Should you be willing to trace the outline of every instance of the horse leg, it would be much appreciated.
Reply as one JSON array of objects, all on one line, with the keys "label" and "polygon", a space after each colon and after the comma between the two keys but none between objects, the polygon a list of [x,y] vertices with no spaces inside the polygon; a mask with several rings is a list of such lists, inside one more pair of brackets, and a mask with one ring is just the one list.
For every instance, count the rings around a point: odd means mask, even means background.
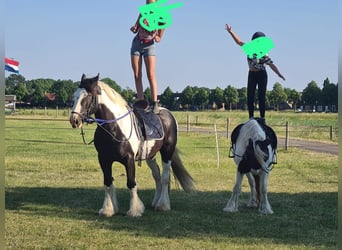
[{"label": "horse leg", "polygon": [[267,194],[268,178],[268,174],[264,172],[262,172],[260,176],[260,201],[259,212],[263,214],[273,214],[273,211],[270,204],[268,200]]},{"label": "horse leg", "polygon": [[118,204],[116,196],[115,189],[113,184],[112,183],[109,187],[105,185],[104,187],[105,191],[105,196],[103,206],[99,211],[99,215],[107,217],[110,217],[117,213],[118,213],[119,209],[118,208]]},{"label": "horse leg", "polygon": [[162,167],[163,169],[161,177],[161,192],[160,197],[156,205],[155,204],[155,209],[159,211],[167,211],[171,210],[169,195],[170,174],[171,163],[170,159],[168,162],[166,162],[162,161]]},{"label": "horse leg", "polygon": [[235,185],[233,189],[233,192],[231,196],[223,210],[225,212],[237,212],[238,210],[238,199],[241,192],[241,187],[243,176],[238,170],[236,176],[236,181]]},{"label": "horse leg", "polygon": [[246,175],[250,186],[250,190],[251,190],[249,202],[248,201],[247,207],[256,208],[258,206],[257,193],[256,185],[256,181],[252,173],[250,172],[249,171]]},{"label": "horse leg", "polygon": [[127,212],[127,215],[131,217],[141,217],[144,212],[145,208],[143,203],[140,199],[137,192],[137,187],[135,177],[135,166],[134,157],[127,156],[129,157],[129,158],[126,164],[124,164],[126,168],[127,178],[127,187],[129,188],[130,192],[130,208]]},{"label": "horse leg", "polygon": [[156,188],[154,196],[152,203],[152,207],[155,207],[159,199],[160,199],[162,187],[161,183],[161,179],[160,170],[155,158],[155,157],[152,159],[146,159],[146,162],[150,169],[151,169],[153,178],[154,178],[156,186]]},{"label": "horse leg", "polygon": [[109,217],[113,216],[113,215],[119,211],[118,204],[116,196],[116,194],[113,182],[112,173],[112,162],[106,162],[103,160],[99,160],[104,176],[104,182],[105,196],[102,208],[99,211],[99,215]]}]

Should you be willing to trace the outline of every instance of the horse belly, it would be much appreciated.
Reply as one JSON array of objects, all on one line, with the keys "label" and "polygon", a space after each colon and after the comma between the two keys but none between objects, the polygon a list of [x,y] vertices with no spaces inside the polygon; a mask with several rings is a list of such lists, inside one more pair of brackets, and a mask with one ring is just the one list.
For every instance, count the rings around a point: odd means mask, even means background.
[{"label": "horse belly", "polygon": [[149,159],[153,158],[159,150],[160,148],[156,140],[148,140],[140,143],[141,144],[138,149],[136,154],[135,160],[137,161]]}]

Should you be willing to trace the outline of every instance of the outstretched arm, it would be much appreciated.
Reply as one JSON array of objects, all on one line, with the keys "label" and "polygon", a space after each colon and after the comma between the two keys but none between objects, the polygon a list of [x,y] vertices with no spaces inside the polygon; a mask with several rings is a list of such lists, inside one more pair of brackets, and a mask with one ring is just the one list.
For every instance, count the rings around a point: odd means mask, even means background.
[{"label": "outstretched arm", "polygon": [[139,19],[141,18],[141,14],[139,14],[139,15],[136,22],[134,23],[136,24],[129,29],[134,33],[136,33],[138,30],[139,25],[140,27]]},{"label": "outstretched arm", "polygon": [[244,45],[244,41],[243,43],[240,38],[232,31],[232,27],[227,24],[226,25],[226,29],[228,32],[232,37],[236,43],[240,46]]},{"label": "outstretched arm", "polygon": [[273,71],[281,78],[284,80],[285,80],[284,76],[282,75],[276,66],[277,65],[272,64],[274,63],[270,63],[268,64]]}]

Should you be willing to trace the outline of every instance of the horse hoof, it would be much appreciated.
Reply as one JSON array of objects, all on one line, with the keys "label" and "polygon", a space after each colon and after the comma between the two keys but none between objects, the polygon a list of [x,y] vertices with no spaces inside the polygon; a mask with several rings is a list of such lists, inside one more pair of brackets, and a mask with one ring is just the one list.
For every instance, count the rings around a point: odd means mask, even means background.
[{"label": "horse hoof", "polygon": [[247,204],[247,207],[250,208],[257,208],[258,207],[258,203],[256,202],[251,202]]},{"label": "horse hoof", "polygon": [[140,217],[144,214],[141,212],[134,212],[130,210],[127,212],[127,214],[128,216],[133,218]]},{"label": "horse hoof", "polygon": [[259,210],[259,213],[265,215],[270,215],[274,213],[272,210]]},{"label": "horse hoof", "polygon": [[234,212],[238,212],[238,209],[230,207],[227,207],[223,208],[223,211],[226,212],[232,212],[230,213]]},{"label": "horse hoof", "polygon": [[111,217],[115,214],[114,213],[113,211],[108,211],[107,209],[107,211],[102,208],[102,209],[99,210],[99,216],[107,217]]},{"label": "horse hoof", "polygon": [[162,211],[163,212],[172,210],[171,209],[171,207],[166,205],[159,205],[155,207],[155,210],[158,211]]}]

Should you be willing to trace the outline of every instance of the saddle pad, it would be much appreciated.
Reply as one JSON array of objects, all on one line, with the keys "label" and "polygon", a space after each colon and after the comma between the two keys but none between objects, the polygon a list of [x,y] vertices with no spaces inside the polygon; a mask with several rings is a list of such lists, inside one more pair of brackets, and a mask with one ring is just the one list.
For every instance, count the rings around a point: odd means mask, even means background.
[{"label": "saddle pad", "polygon": [[160,119],[158,115],[152,112],[146,112],[145,110],[141,109],[134,109],[134,114],[135,112],[138,122],[138,124],[141,130],[141,132],[145,140],[158,140],[163,139],[164,135],[163,127]]}]

